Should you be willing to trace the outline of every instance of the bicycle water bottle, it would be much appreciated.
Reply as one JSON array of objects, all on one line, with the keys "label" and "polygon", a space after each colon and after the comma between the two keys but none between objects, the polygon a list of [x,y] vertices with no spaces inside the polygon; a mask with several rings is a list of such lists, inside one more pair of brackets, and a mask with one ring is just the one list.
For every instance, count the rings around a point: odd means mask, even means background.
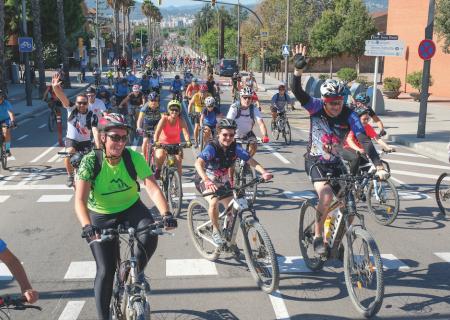
[{"label": "bicycle water bottle", "polygon": [[335,209],[328,213],[328,215],[325,221],[324,228],[325,237],[328,241],[330,239],[333,233],[334,227],[335,222],[337,217],[339,213],[339,208],[335,208]]}]

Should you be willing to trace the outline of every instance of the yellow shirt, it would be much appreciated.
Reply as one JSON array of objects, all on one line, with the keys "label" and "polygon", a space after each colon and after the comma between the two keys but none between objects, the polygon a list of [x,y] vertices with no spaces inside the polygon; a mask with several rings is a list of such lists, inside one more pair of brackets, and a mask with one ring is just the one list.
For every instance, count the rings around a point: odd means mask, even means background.
[{"label": "yellow shirt", "polygon": [[199,113],[200,113],[203,111],[204,105],[204,101],[206,98],[207,97],[212,96],[208,93],[207,92],[203,98],[202,99],[200,91],[199,93],[193,94],[195,95],[191,98],[194,99],[194,112]]}]

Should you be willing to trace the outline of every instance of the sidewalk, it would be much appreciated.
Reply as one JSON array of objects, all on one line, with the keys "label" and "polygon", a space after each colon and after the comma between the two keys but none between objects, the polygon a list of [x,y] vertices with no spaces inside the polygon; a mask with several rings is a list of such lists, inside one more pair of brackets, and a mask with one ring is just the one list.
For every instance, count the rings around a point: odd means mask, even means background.
[{"label": "sidewalk", "polygon": [[[425,138],[417,138],[418,119],[420,103],[412,100],[408,94],[403,94],[397,99],[384,99],[386,112],[381,117],[388,134],[386,138],[394,143],[411,147],[416,152],[446,163],[448,162],[447,145],[450,140],[450,98],[429,96],[431,101],[428,102],[426,124]],[[261,73],[255,72],[255,76],[261,91],[265,91],[270,96],[276,92],[278,85],[281,81],[266,74],[265,77],[265,85],[261,84]],[[299,113],[307,112],[300,108]],[[292,92],[288,92],[292,96]]]}]

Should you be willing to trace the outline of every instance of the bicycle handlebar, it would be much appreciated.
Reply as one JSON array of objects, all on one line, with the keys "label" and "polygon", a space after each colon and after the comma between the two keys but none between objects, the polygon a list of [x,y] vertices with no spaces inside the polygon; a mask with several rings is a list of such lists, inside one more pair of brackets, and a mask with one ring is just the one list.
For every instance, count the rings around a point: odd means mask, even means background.
[{"label": "bicycle handlebar", "polygon": [[230,194],[233,191],[238,191],[246,188],[251,186],[255,184],[266,183],[268,183],[261,177],[257,177],[259,178],[255,178],[251,181],[245,184],[240,186],[236,186],[219,192],[222,194],[218,195],[217,192],[217,191],[205,193],[202,193],[202,196],[208,196],[213,195],[222,197],[222,196]]},{"label": "bicycle handlebar", "polygon": [[27,305],[23,304],[28,302],[24,295],[18,298],[12,298],[11,296],[7,296],[3,297],[0,296],[0,309],[4,308],[8,308],[12,306],[17,310],[32,309],[36,309],[40,311],[42,310],[42,308],[38,306],[31,305]]}]

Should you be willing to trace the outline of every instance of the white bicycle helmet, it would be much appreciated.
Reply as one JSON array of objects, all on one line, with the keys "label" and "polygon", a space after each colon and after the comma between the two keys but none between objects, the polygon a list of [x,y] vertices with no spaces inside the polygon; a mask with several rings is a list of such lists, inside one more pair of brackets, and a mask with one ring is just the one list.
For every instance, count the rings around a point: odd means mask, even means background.
[{"label": "white bicycle helmet", "polygon": [[253,92],[252,88],[248,87],[243,87],[240,91],[240,97],[246,97],[253,96]]},{"label": "white bicycle helmet", "polygon": [[330,98],[343,97],[344,95],[344,91],[345,87],[342,81],[332,80],[333,79],[328,79],[321,85],[320,90],[322,98]]},{"label": "white bicycle helmet", "polygon": [[206,98],[204,102],[206,107],[214,106],[215,102],[215,99],[212,97],[210,96]]}]

